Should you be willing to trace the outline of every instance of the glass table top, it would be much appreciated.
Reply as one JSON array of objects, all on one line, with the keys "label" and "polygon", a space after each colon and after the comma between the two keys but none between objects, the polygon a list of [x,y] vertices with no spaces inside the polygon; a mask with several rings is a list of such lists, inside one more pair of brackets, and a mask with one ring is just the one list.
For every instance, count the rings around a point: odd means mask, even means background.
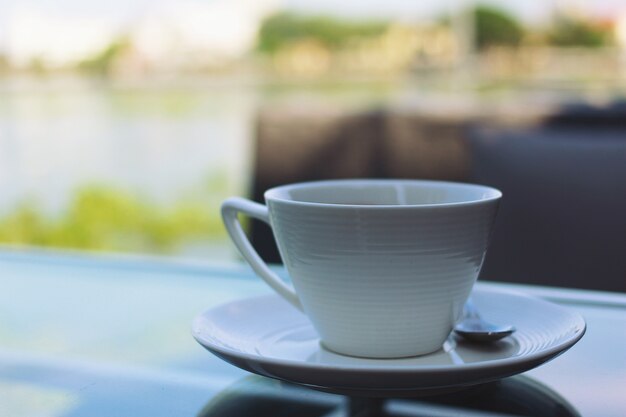
[{"label": "glass table top", "polygon": [[225,263],[221,265],[148,258],[121,258],[2,250],[0,257],[0,416],[26,417],[123,416],[334,416],[353,415],[426,416],[470,415],[621,416],[626,414],[626,295],[501,284],[485,284],[515,289],[546,298],[579,311],[588,323],[587,333],[576,346],[551,362],[527,373],[453,394],[418,400],[392,400],[350,399],[287,384],[247,373],[224,362],[207,352],[192,339],[190,332],[191,319],[208,308],[238,298],[270,293],[269,289],[244,265]]}]

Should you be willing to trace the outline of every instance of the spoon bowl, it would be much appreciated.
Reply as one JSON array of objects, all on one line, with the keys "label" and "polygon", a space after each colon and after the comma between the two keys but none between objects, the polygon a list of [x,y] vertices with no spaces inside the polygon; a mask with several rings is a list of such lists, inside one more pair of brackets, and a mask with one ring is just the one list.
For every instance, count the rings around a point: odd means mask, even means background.
[{"label": "spoon bowl", "polygon": [[455,325],[454,332],[468,340],[475,342],[485,343],[498,341],[512,334],[516,330],[514,326],[510,325],[498,325],[490,323],[482,319],[472,301],[468,300],[465,306],[463,319]]}]

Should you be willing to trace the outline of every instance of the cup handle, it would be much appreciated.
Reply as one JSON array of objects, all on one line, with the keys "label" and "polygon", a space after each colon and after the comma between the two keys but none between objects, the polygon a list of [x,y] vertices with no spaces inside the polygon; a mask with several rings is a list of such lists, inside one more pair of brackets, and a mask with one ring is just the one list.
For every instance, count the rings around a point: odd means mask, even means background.
[{"label": "cup handle", "polygon": [[295,291],[282,281],[264,262],[253,247],[244,232],[238,219],[238,213],[242,213],[265,222],[271,227],[268,210],[266,206],[243,198],[233,197],[224,201],[221,207],[221,212],[224,224],[231,238],[242,255],[250,265],[255,272],[272,288],[280,295],[296,308],[302,311],[302,305]]}]

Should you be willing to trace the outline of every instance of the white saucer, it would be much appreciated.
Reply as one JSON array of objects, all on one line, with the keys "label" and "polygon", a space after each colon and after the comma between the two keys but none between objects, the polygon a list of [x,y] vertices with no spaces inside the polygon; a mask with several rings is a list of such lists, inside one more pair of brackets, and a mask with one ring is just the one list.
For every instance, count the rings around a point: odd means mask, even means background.
[{"label": "white saucer", "polygon": [[332,392],[354,395],[381,396],[409,395],[454,389],[490,381],[527,371],[552,359],[570,348],[584,335],[586,324],[579,314],[552,303],[522,294],[499,290],[477,283],[472,296],[475,304],[488,322],[513,324],[517,330],[512,336],[492,344],[478,344],[466,342],[452,335],[440,351],[428,355],[398,359],[366,359],[340,355],[324,349],[306,316],[275,295],[243,299],[210,309],[196,318],[193,323],[192,332],[196,340],[207,349],[224,360],[240,368],[257,374]]}]

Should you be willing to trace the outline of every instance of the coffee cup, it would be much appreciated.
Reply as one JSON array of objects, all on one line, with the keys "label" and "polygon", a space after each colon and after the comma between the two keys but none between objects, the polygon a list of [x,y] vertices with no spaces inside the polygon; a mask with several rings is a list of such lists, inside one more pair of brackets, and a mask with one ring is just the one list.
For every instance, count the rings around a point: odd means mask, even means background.
[{"label": "coffee cup", "polygon": [[[330,180],[280,186],[264,192],[266,206],[241,198],[228,198],[222,205],[223,222],[234,243],[255,272],[280,295],[307,316],[318,333],[323,347],[340,354],[373,358],[399,358],[426,354],[440,349],[460,316],[482,265],[501,195],[500,191],[486,186],[439,181],[407,180]],[[283,261],[293,285],[284,282],[264,263],[245,235],[238,219],[239,213],[261,220],[271,226]]]}]

